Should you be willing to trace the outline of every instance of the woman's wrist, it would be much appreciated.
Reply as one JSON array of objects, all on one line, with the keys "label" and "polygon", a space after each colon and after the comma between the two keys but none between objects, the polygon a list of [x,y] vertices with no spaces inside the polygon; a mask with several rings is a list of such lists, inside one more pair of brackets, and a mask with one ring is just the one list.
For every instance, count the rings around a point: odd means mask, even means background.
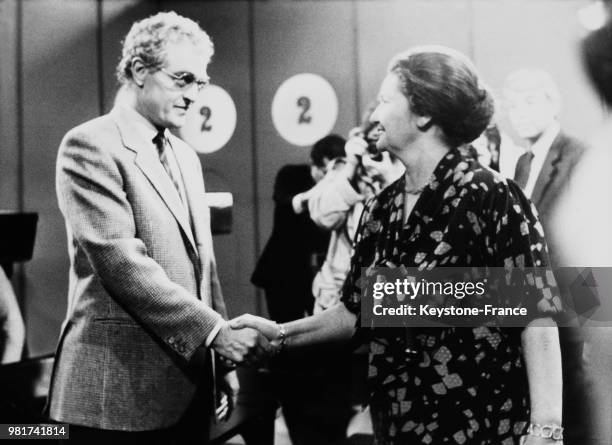
[{"label": "woman's wrist", "polygon": [[562,427],[560,422],[540,423],[536,423],[532,421],[528,425],[526,432],[527,435],[550,440],[552,444],[553,443],[563,441],[563,434],[564,428]]},{"label": "woman's wrist", "polygon": [[275,338],[271,343],[275,350],[275,355],[279,354],[285,349],[287,338],[287,334],[286,327],[282,324],[276,324],[278,332]]},{"label": "woman's wrist", "polygon": [[345,165],[344,170],[349,180],[353,177],[358,166],[360,162],[359,158],[356,155],[352,154],[348,154],[345,158]]}]

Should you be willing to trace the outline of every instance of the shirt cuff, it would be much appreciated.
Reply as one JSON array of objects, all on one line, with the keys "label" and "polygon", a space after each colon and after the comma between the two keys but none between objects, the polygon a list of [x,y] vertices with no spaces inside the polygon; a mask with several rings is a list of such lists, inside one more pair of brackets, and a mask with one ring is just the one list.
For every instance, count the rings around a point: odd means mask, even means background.
[{"label": "shirt cuff", "polygon": [[220,319],[215,325],[210,333],[206,339],[205,344],[206,347],[209,347],[212,343],[223,326],[224,327],[227,323],[227,321]]},{"label": "shirt cuff", "polygon": [[294,213],[299,214],[303,213],[305,209],[304,194],[305,193],[301,193],[296,195],[292,198],[292,205],[294,212]]}]

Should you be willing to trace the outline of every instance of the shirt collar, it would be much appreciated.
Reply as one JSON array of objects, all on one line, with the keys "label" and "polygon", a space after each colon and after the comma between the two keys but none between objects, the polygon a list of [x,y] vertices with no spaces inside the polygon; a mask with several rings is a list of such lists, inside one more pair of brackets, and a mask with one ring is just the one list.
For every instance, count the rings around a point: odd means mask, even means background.
[{"label": "shirt collar", "polygon": [[[127,105],[120,105],[123,112],[127,114],[136,130],[143,139],[147,141],[152,142],[155,137],[159,132],[159,129],[154,126],[149,120],[132,107]],[[168,132],[166,128],[163,131],[165,139],[168,139]]]}]

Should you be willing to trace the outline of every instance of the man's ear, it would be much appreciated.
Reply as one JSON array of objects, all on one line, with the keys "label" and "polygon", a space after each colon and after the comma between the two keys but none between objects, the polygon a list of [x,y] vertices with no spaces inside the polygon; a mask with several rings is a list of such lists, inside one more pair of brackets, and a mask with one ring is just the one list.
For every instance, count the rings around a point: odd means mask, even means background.
[{"label": "man's ear", "polygon": [[561,110],[561,99],[559,98],[553,98],[549,99],[551,103],[551,114],[552,112],[554,118],[558,120]]},{"label": "man's ear", "polygon": [[146,75],[148,74],[149,70],[144,63],[140,57],[136,57],[132,60],[131,67],[132,78],[135,84],[139,87],[143,87]]},{"label": "man's ear", "polygon": [[416,123],[417,127],[420,131],[425,132],[433,125],[433,119],[429,116],[418,116],[416,120]]}]

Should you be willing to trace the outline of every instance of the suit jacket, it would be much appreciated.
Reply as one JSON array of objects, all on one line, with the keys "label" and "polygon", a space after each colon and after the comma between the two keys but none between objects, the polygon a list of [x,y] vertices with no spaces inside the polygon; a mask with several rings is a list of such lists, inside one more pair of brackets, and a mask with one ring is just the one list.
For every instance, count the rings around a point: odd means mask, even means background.
[{"label": "suit jacket", "polygon": [[276,321],[283,322],[302,317],[305,311],[311,311],[314,302],[311,290],[312,281],[319,265],[317,261],[313,261],[313,256],[323,259],[329,240],[329,233],[318,228],[311,219],[307,211],[300,214],[295,213],[292,206],[292,198],[297,194],[308,190],[315,185],[308,165],[284,165],[276,176],[273,199],[275,203],[272,233],[258,261],[251,278],[253,284],[266,290],[267,303],[270,314]]},{"label": "suit jacket", "polygon": [[49,396],[50,417],[55,420],[105,429],[140,431],[167,427],[177,423],[191,401],[199,384],[213,384],[201,381],[205,373],[195,365],[207,337],[226,312],[217,276],[200,162],[193,150],[173,135],[169,139],[182,174],[188,207],[183,204],[170,178],[161,164],[154,145],[139,134],[127,109],[115,108],[108,114],[81,125],[68,132],[61,144],[57,160],[56,183],[59,205],[66,222],[70,260],[68,308],[58,347]]},{"label": "suit jacket", "polygon": [[[546,235],[555,229],[552,225],[552,217],[563,195],[569,188],[573,171],[585,150],[586,146],[578,140],[560,132],[554,140],[543,164],[531,195],[531,200],[537,208]],[[552,265],[557,267],[558,261],[557,249],[554,243],[554,237],[547,235]]]},{"label": "suit jacket", "polygon": [[[566,192],[571,186],[572,175],[585,150],[586,146],[581,142],[560,132],[553,141],[535,184],[531,198],[539,213],[549,249],[551,264],[554,268],[561,266],[559,247],[555,242],[556,237],[554,232],[561,229],[553,217]],[[583,352],[583,337],[582,330],[576,326],[572,327],[560,328],[559,331],[562,359],[564,391],[563,400],[563,423],[566,428],[565,439],[567,445],[580,444],[585,436],[588,414],[585,403],[584,395],[589,384],[584,375]],[[564,304],[574,305],[569,298],[567,277],[563,270],[557,270],[556,275],[564,300]]]}]

